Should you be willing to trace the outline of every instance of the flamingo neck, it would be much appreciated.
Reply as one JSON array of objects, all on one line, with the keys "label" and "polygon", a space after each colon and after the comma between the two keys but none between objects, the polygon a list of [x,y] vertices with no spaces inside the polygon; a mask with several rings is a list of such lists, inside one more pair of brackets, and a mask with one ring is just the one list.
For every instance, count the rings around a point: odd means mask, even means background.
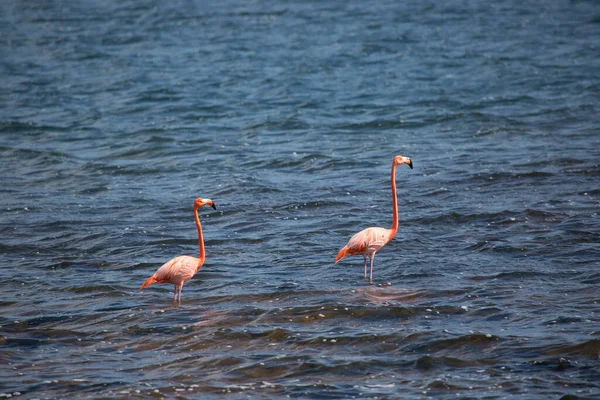
[{"label": "flamingo neck", "polygon": [[392,235],[390,236],[394,237],[398,229],[399,224],[398,207],[397,199],[396,182],[395,177],[396,169],[396,165],[392,163],[391,178],[392,200],[393,209],[392,212],[392,228],[391,226]]},{"label": "flamingo neck", "polygon": [[205,258],[205,251],[203,238],[202,229],[199,218],[198,214],[198,210],[196,207],[194,210],[195,221],[198,233],[199,249],[199,262],[198,269],[203,265]]}]

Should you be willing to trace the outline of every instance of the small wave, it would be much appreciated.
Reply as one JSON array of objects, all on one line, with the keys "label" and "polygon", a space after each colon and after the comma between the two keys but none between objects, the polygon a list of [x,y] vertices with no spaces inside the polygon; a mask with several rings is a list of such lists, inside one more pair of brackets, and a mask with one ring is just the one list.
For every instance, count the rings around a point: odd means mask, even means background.
[{"label": "small wave", "polygon": [[494,280],[498,279],[503,280],[523,280],[523,279],[540,277],[543,273],[536,271],[512,271],[508,272],[502,272],[497,274],[491,275],[472,276],[468,279],[475,281],[490,280]]},{"label": "small wave", "polygon": [[558,318],[554,319],[544,322],[545,325],[566,324],[576,323],[580,323],[585,321],[586,320],[580,317],[571,317],[559,316]]},{"label": "small wave", "polygon": [[596,164],[585,168],[574,168],[569,170],[568,172],[575,174],[589,176],[600,176],[600,164]]},{"label": "small wave", "polygon": [[600,283],[600,273],[597,273],[593,274],[589,274],[591,275],[586,277],[580,282],[582,283],[590,285],[592,285]]},{"label": "small wave", "polygon": [[[427,386],[427,389],[431,391],[459,391],[464,390],[467,388],[461,386],[455,385],[442,380],[435,380]],[[421,368],[417,365],[417,368],[421,369],[429,369],[430,368],[425,368],[421,367]]]},{"label": "small wave", "polygon": [[49,132],[62,132],[65,128],[60,126],[50,125],[41,125],[30,122],[26,122],[12,121],[0,121],[0,133],[13,133],[34,131]]},{"label": "small wave", "polygon": [[544,210],[539,210],[527,208],[523,211],[527,216],[545,221],[546,221],[550,220],[551,221],[556,218],[562,218],[566,216],[566,214],[546,211]]},{"label": "small wave", "polygon": [[306,202],[290,203],[275,207],[274,209],[279,210],[286,210],[290,211],[301,210],[310,210],[322,208],[335,207],[345,206],[347,203],[333,200],[324,200],[322,201],[312,201]]},{"label": "small wave", "polygon": [[474,213],[470,214],[460,213],[455,211],[435,216],[420,218],[419,223],[457,223],[461,224],[465,223],[478,221],[483,222],[492,222],[500,220],[504,220],[518,217],[521,213],[514,211],[504,210],[499,212],[481,213]]},{"label": "small wave", "polygon": [[46,340],[41,339],[27,338],[18,338],[12,337],[0,336],[0,342],[8,346],[8,348],[17,348],[21,347],[28,348],[35,348],[46,345],[48,344]]},{"label": "small wave", "polygon": [[513,181],[515,185],[521,185],[523,180],[535,181],[537,185],[539,179],[545,179],[554,176],[554,173],[543,171],[528,171],[526,172],[495,172],[486,174],[478,173],[474,174],[469,178],[473,185],[478,185],[482,187],[487,187],[502,184],[507,184]]},{"label": "small wave", "polygon": [[569,368],[573,366],[572,362],[566,358],[560,357],[559,358],[555,358],[543,360],[535,360],[530,362],[531,365],[536,366],[550,367],[552,370],[559,371],[564,371]]},{"label": "small wave", "polygon": [[494,241],[482,241],[465,247],[464,250],[479,252],[484,252],[489,251],[503,253],[520,253],[524,252],[528,250],[528,248],[524,246],[515,247],[510,245]]},{"label": "small wave", "polygon": [[547,347],[544,352],[547,354],[552,354],[564,356],[587,356],[596,358],[600,358],[600,338],[596,338],[578,344],[572,345],[564,345]]},{"label": "small wave", "polygon": [[286,15],[289,11],[285,8],[279,10],[270,10],[250,11],[246,10],[242,11],[235,11],[231,13],[232,16],[249,17],[258,17],[265,18],[280,17]]},{"label": "small wave", "polygon": [[400,119],[373,119],[368,121],[362,122],[358,122],[347,124],[337,124],[334,128],[339,130],[358,131],[368,130],[375,129],[379,130],[386,129],[392,129],[405,128],[405,122]]},{"label": "small wave", "polygon": [[500,313],[504,314],[503,310],[500,309],[496,307],[486,307],[478,309],[477,309],[470,312],[469,316],[477,316],[488,317],[497,315]]},{"label": "small wave", "polygon": [[69,291],[78,294],[83,294],[90,295],[95,292],[100,293],[107,296],[115,295],[119,295],[125,292],[128,288],[124,286],[106,285],[88,285],[90,284],[84,286],[64,287],[63,291]]},{"label": "small wave", "polygon": [[411,350],[416,351],[437,352],[442,351],[457,350],[473,352],[481,351],[479,349],[497,345],[501,339],[497,336],[488,334],[478,333],[474,333],[472,334],[464,335],[447,339],[440,339],[431,341],[424,344],[418,344]]},{"label": "small wave", "polygon": [[[67,162],[74,159],[72,156],[67,153],[54,150],[47,150],[29,149],[5,147],[0,147],[0,151],[4,158],[10,157],[14,157],[27,160],[27,165],[30,165],[44,167],[49,167],[60,163]],[[30,174],[39,174],[41,169],[37,169]]]},{"label": "small wave", "polygon": [[459,358],[449,357],[440,357],[424,356],[418,358],[415,362],[415,367],[418,369],[429,369],[449,367],[450,368],[467,368],[475,366],[488,365],[493,365],[497,361],[481,359],[475,360],[464,360]]},{"label": "small wave", "polygon": [[558,157],[551,160],[538,160],[526,163],[514,165],[519,168],[529,168],[527,169],[535,168],[546,167],[551,164],[553,165],[568,166],[579,165],[585,162],[585,161],[579,159],[566,157]]},{"label": "small wave", "polygon": [[253,124],[243,128],[244,131],[288,131],[307,130],[311,128],[311,125],[302,119],[297,116],[288,116],[277,120],[269,119],[264,122]]}]

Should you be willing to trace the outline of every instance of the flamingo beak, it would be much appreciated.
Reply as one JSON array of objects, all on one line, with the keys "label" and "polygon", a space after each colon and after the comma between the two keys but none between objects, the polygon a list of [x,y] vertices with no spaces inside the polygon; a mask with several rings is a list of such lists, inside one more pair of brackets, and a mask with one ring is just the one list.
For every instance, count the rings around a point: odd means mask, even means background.
[{"label": "flamingo beak", "polygon": [[408,165],[412,170],[413,168],[413,164],[411,159],[409,159],[407,165],[408,163]]},{"label": "flamingo beak", "polygon": [[210,206],[214,209],[216,210],[216,204],[215,206],[214,202],[211,202]]}]

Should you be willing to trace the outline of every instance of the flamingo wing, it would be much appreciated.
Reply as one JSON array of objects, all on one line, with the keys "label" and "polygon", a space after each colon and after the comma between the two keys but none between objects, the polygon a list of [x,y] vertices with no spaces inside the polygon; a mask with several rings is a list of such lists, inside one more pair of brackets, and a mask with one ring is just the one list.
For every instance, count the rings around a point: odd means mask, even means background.
[{"label": "flamingo wing", "polygon": [[362,255],[371,254],[377,251],[390,241],[390,230],[388,229],[376,227],[369,227],[353,235],[346,245],[339,252],[336,258],[336,263],[340,260],[348,256],[355,255]]},{"label": "flamingo wing", "polygon": [[197,258],[189,256],[179,256],[167,262],[160,267],[140,288],[141,289],[151,284],[158,283],[171,283],[177,285],[186,281],[193,277],[199,268],[199,261]]},{"label": "flamingo wing", "polygon": [[185,282],[195,275],[198,269],[198,259],[190,256],[179,256],[169,261],[159,268],[155,274],[158,282],[163,283],[171,283],[175,284],[181,282]]}]

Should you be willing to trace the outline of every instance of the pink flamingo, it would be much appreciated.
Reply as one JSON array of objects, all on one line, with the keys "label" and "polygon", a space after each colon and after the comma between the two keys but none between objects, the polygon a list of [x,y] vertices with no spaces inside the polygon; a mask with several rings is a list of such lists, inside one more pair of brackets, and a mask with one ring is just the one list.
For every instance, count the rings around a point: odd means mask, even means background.
[{"label": "pink flamingo", "polygon": [[194,209],[195,221],[198,233],[199,247],[199,258],[188,256],[180,256],[172,259],[163,265],[149,278],[140,286],[139,290],[152,284],[159,283],[169,283],[173,284],[175,288],[174,297],[174,301],[177,302],[181,300],[181,293],[183,285],[186,281],[192,278],[200,269],[204,263],[205,259],[205,251],[202,230],[198,214],[198,209],[206,205],[210,206],[216,210],[216,206],[212,200],[208,199],[197,198],[194,203]]},{"label": "pink flamingo", "polygon": [[399,155],[393,158],[391,174],[391,182],[393,206],[392,227],[389,229],[378,227],[369,227],[355,234],[342,249],[338,252],[335,263],[348,256],[355,255],[363,255],[364,261],[364,277],[366,280],[367,274],[367,255],[370,260],[370,283],[373,284],[373,264],[375,253],[393,239],[397,232],[399,223],[395,176],[396,166],[403,164],[407,164],[411,169],[414,167],[410,158]]}]

